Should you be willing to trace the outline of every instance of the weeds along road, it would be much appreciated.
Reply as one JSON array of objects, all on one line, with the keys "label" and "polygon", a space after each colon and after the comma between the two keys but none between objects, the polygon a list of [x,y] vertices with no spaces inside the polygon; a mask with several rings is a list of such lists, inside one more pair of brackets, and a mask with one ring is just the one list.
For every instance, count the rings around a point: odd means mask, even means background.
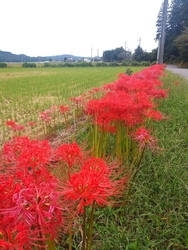
[{"label": "weeds along road", "polygon": [[173,65],[167,65],[166,69],[170,71],[174,74],[177,74],[183,77],[188,81],[188,69],[184,68],[178,68],[177,66]]}]

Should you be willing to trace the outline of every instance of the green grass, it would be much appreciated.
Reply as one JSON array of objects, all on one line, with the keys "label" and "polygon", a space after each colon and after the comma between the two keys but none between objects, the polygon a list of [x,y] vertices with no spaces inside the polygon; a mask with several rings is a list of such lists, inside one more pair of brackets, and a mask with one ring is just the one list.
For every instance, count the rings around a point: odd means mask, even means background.
[{"label": "green grass", "polygon": [[[167,71],[167,76],[163,78],[164,86],[165,89],[170,88],[168,97],[160,102],[160,109],[163,114],[167,116],[167,119],[155,124],[154,128],[156,135],[159,139],[159,144],[162,150],[157,154],[147,152],[142,163],[142,167],[136,180],[133,189],[131,198],[125,207],[121,207],[113,209],[105,208],[100,210],[96,216],[94,243],[95,245],[93,249],[112,250],[126,249],[127,250],[141,250],[150,249],[154,250],[179,249],[188,249],[188,112],[188,82],[182,78],[174,75]],[[180,82],[178,86],[173,83],[176,81]]]}]

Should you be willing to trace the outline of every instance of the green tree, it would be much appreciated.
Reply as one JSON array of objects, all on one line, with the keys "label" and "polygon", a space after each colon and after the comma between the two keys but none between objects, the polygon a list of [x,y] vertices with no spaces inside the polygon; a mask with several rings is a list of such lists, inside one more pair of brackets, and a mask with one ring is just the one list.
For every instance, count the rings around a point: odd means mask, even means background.
[{"label": "green tree", "polygon": [[155,41],[158,41],[159,40],[161,36],[162,26],[163,12],[164,3],[162,3],[162,4],[159,11],[157,18],[156,25],[157,29],[156,34]]},{"label": "green tree", "polygon": [[130,59],[131,55],[131,52],[127,51],[123,50],[125,51],[123,51],[117,55],[117,59],[121,61]]},{"label": "green tree", "polygon": [[153,49],[149,54],[149,61],[152,63],[157,61],[157,53],[158,49],[156,48],[157,49]]},{"label": "green tree", "polygon": [[182,33],[182,34],[175,39],[175,42],[178,49],[178,51],[180,55],[182,61],[184,62],[188,62],[188,26]]},{"label": "green tree", "polygon": [[165,43],[164,58],[165,61],[176,61],[181,60],[181,56],[179,50],[177,46],[176,38],[179,37],[188,25],[188,0],[172,0],[170,8],[168,14],[168,19],[167,26]]},{"label": "green tree", "polygon": [[107,62],[111,61],[112,50],[107,50],[103,52],[103,60]]},{"label": "green tree", "polygon": [[119,47],[121,48],[117,48],[113,50],[108,50],[103,52],[103,60],[107,62],[120,61],[130,58],[130,54],[131,56],[130,52],[124,50],[123,47]]},{"label": "green tree", "polygon": [[135,50],[134,54],[133,55],[133,60],[137,61],[138,62],[142,62],[140,61],[144,60],[144,52],[142,48],[141,48],[139,44],[138,46]]}]

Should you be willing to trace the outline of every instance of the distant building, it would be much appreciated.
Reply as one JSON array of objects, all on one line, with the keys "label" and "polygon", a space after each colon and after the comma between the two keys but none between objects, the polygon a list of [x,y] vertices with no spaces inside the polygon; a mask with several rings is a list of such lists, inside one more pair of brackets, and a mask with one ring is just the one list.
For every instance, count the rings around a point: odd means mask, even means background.
[{"label": "distant building", "polygon": [[90,62],[92,61],[87,58],[84,58],[84,62]]},{"label": "distant building", "polygon": [[69,62],[73,62],[73,60],[70,56],[70,58],[67,58],[68,63]]}]

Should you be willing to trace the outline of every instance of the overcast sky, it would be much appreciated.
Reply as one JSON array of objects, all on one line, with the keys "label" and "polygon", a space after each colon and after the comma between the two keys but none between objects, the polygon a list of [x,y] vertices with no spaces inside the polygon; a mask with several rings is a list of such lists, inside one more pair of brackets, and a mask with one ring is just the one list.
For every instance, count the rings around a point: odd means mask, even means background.
[{"label": "overcast sky", "polygon": [[0,50],[7,51],[16,54],[25,54],[29,56],[48,56],[66,54],[71,54],[77,56],[91,56],[91,51],[93,56],[102,56],[103,51],[114,49],[121,46],[133,52],[140,43],[141,47],[148,52],[157,47],[158,45],[154,40],[156,33],[156,25],[157,16],[163,0],[0,0],[0,21],[1,25],[0,36]]}]

